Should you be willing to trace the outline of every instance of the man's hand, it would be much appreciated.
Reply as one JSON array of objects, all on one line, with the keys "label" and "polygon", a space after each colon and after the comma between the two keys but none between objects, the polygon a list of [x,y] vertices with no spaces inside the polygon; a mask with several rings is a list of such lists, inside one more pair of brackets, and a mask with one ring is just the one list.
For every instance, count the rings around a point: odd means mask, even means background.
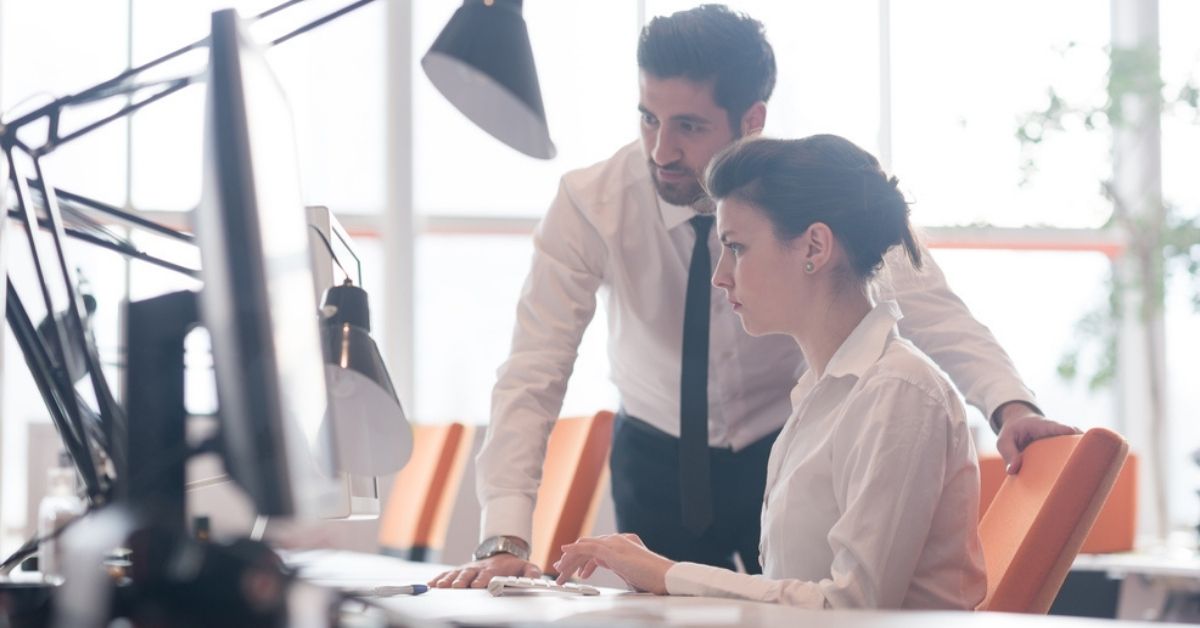
[{"label": "man's hand", "polygon": [[1008,474],[1016,474],[1021,468],[1023,451],[1030,443],[1043,438],[1082,433],[1079,429],[1049,420],[1023,402],[1011,402],[1003,405],[998,411],[1001,425],[997,447],[1007,466]]},{"label": "man's hand", "polygon": [[577,573],[583,578],[590,577],[597,567],[603,567],[611,570],[635,590],[662,595],[667,594],[665,578],[667,571],[676,563],[647,549],[636,534],[627,533],[590,538],[582,538],[574,543],[562,546],[563,555],[555,565],[559,572],[558,584],[564,583]]},{"label": "man's hand", "polygon": [[508,553],[500,553],[481,560],[472,562],[452,570],[440,574],[428,582],[429,587],[450,588],[485,588],[494,576],[514,576],[535,578],[541,576],[541,570],[534,564]]}]

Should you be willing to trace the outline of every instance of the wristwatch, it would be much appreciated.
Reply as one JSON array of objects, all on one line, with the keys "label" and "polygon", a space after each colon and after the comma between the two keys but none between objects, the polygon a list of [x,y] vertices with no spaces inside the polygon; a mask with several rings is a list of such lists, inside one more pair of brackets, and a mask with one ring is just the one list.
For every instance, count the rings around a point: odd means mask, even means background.
[{"label": "wristwatch", "polygon": [[481,542],[472,555],[473,560],[482,560],[501,553],[508,553],[522,560],[528,561],[530,553],[529,545],[519,537],[502,535],[490,537]]}]

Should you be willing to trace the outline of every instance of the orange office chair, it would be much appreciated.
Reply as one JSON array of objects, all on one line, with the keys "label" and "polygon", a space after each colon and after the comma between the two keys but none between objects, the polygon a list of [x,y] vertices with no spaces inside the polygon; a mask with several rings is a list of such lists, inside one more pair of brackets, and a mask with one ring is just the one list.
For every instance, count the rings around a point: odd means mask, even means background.
[{"label": "orange office chair", "polygon": [[592,417],[562,418],[556,422],[548,443],[542,477],[533,518],[533,536],[530,561],[537,565],[546,573],[553,573],[552,565],[561,555],[561,546],[574,541],[590,532],[608,472],[608,456],[611,444],[613,412],[601,411]]},{"label": "orange office chair", "polygon": [[1046,613],[1058,592],[1075,557],[1110,492],[1128,453],[1128,444],[1119,435],[1104,429],[1093,429],[1084,434],[1049,438],[1032,443],[1025,451],[1021,471],[1016,475],[1006,477],[979,525],[987,571],[987,595],[977,610],[1032,613]]},{"label": "orange office chair", "polygon": [[431,554],[440,550],[443,546],[451,512],[459,487],[472,441],[472,430],[459,423],[440,425],[413,425],[413,452],[409,461],[396,477],[380,523],[379,539],[381,552],[416,561],[435,559]]}]

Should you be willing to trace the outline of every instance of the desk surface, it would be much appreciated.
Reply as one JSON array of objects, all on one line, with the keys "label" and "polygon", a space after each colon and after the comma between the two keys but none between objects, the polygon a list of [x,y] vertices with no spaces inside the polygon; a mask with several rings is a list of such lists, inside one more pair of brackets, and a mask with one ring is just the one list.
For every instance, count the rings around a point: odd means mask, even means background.
[{"label": "desk surface", "polygon": [[[451,621],[460,624],[491,624],[513,622],[561,622],[569,624],[643,624],[678,626],[770,626],[807,624],[840,628],[893,628],[916,626],[935,628],[986,628],[1014,625],[1014,618],[1025,628],[1114,628],[1111,620],[964,612],[888,612],[803,610],[780,605],[712,598],[643,595],[610,589],[595,597],[548,595],[508,597],[492,597],[484,590],[459,590],[437,589],[416,597],[404,596],[379,600],[383,606],[417,619]],[[443,566],[412,562],[376,555],[321,550],[285,554],[285,561],[298,568],[305,579],[332,586],[359,587],[388,584],[395,585],[423,582],[442,570]],[[1164,626],[1160,624],[1121,622],[1121,626]]]},{"label": "desk surface", "polygon": [[1154,577],[1165,577],[1196,581],[1200,584],[1200,555],[1195,550],[1182,548],[1157,548],[1138,552],[1110,554],[1079,554],[1071,568],[1076,571],[1103,571],[1115,578],[1121,578],[1131,574]]}]

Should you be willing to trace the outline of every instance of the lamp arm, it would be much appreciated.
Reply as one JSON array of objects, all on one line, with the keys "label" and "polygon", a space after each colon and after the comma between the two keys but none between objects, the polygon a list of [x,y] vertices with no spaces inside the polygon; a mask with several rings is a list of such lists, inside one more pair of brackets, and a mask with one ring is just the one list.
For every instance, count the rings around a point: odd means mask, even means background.
[{"label": "lamp arm", "polygon": [[[126,242],[113,242],[83,231],[69,227],[64,227],[65,235],[71,238],[108,250],[126,257],[154,265],[194,279],[200,279],[200,271],[195,269],[180,265],[147,253]],[[37,225],[42,229],[48,231],[52,228],[51,223],[46,219],[40,218]],[[10,209],[7,215],[11,218],[21,219],[21,213],[15,209]]]},{"label": "lamp arm", "polygon": [[195,243],[195,238],[192,234],[183,232],[142,217],[136,214],[85,196],[56,187],[55,192],[60,199],[81,205],[160,235],[188,243]]},{"label": "lamp arm", "polygon": [[[195,238],[191,233],[180,231],[125,210],[91,198],[86,196],[55,187],[54,192],[61,201],[82,206],[86,208],[112,217],[141,229],[188,244],[195,244]],[[69,227],[63,228],[67,236],[130,258],[149,263],[174,272],[196,279],[201,278],[199,270],[180,265],[144,252],[128,240],[123,240],[115,234],[104,231],[112,239],[105,239],[82,230]],[[38,218],[38,227],[47,231],[53,229],[52,224],[47,218]],[[26,178],[27,183],[39,191],[43,183],[35,178]],[[20,210],[9,208],[8,217],[22,220],[22,215]]]},{"label": "lamp arm", "polygon": [[101,503],[108,490],[102,485],[95,466],[82,462],[91,459],[86,430],[83,425],[76,425],[69,416],[64,395],[75,395],[74,389],[64,390],[56,384],[61,380],[55,374],[56,368],[25,309],[18,293],[10,280],[6,278],[7,298],[6,318],[45,404],[67,450],[76,464],[87,493],[92,503]]},{"label": "lamp arm", "polygon": [[[102,422],[108,430],[123,424],[124,418],[107,384],[94,346],[89,341],[83,323],[84,308],[81,297],[75,289],[71,269],[66,260],[63,242],[66,237],[53,188],[47,184],[41,161],[37,156],[29,155],[40,182],[39,190],[44,200],[52,238],[53,259],[45,249],[46,243],[36,236],[35,230],[41,221],[36,214],[27,178],[22,176],[16,160],[17,147],[5,143],[4,150],[9,178],[15,189],[20,217],[24,224],[39,287],[46,311],[52,314],[57,309],[51,296],[46,264],[57,263],[66,297],[67,334],[55,334],[49,343],[48,364],[62,366],[41,373],[50,377],[48,383],[58,390],[57,399],[64,411],[63,418],[71,427],[66,433],[74,434],[82,446],[74,447],[72,453],[82,476],[88,475],[86,469],[94,473],[96,466],[90,446],[86,446],[83,403],[74,392],[74,384],[64,368],[67,363],[67,343],[71,342],[82,351]],[[69,334],[78,336],[70,339],[63,337]]]},{"label": "lamp arm", "polygon": [[129,80],[140,73],[169,61],[186,53],[200,48],[207,44],[207,38],[192,43],[137,67],[128,69],[113,77],[87,88],[80,92],[59,97],[50,102],[3,125],[3,132],[6,136],[15,134],[16,130],[47,117],[55,117],[65,108],[117,96],[126,95],[146,86],[128,84]]},{"label": "lamp arm", "polygon": [[[130,115],[140,109],[169,95],[179,91],[201,79],[203,74],[180,77],[162,83],[169,85],[157,93],[127,105],[116,112],[78,129],[64,136],[59,137],[57,122],[57,112],[51,116],[51,125],[48,132],[49,136],[43,145],[32,149],[22,143],[22,147],[40,156],[51,152],[60,146],[70,142],[112,122]],[[130,93],[142,87],[139,86],[127,93]],[[121,92],[112,95],[123,95]]]},{"label": "lamp arm", "polygon": [[[198,76],[187,76],[147,83],[131,82],[138,74],[208,45],[210,39],[205,37],[136,67],[128,69],[111,78],[76,93],[58,98],[9,122],[0,124],[0,137],[7,143],[18,145],[30,152],[44,154],[63,144],[134,112],[148,104],[180,90],[198,80]],[[66,108],[119,96],[128,96],[144,89],[167,83],[166,88],[140,101],[130,104],[116,112],[60,138],[58,134],[58,122],[61,112]],[[376,0],[359,0],[313,20],[271,40],[268,45],[272,47],[374,2]],[[20,129],[44,118],[48,119],[50,137],[42,147],[30,147],[17,140],[16,134]],[[252,17],[251,20],[256,22],[301,3],[306,0],[287,0]]]},{"label": "lamp arm", "polygon": [[[45,244],[41,239],[36,237],[36,226],[39,221],[34,209],[31,195],[25,178],[19,176],[13,147],[5,146],[5,150],[10,179],[16,192],[18,215],[24,224],[38,286],[46,311],[52,313],[56,310],[50,291],[45,264],[48,256],[43,250]],[[66,352],[63,338],[57,335],[49,354],[57,358],[58,364],[66,364]],[[63,380],[55,379],[55,383],[64,390],[72,385],[64,376]],[[75,413],[70,412],[71,406],[67,405],[69,416],[74,417]]]},{"label": "lamp arm", "polygon": [[[269,45],[272,47],[315,28],[374,2],[376,0],[359,0],[316,19],[272,40]],[[292,4],[295,0],[285,4]]]},{"label": "lamp arm", "polygon": [[[54,244],[54,251],[67,299],[65,311],[68,318],[68,334],[73,330],[77,336],[73,339],[82,350],[96,402],[102,422],[110,427],[123,423],[123,416],[101,368],[101,364],[94,343],[90,342],[84,322],[85,309],[82,297],[77,290],[72,267],[67,262],[64,244],[66,236],[54,189],[49,183],[41,159],[35,156],[32,161],[41,184],[40,191],[46,205],[46,213],[51,223],[50,233]],[[74,411],[71,415],[82,434],[84,429],[81,403],[75,398],[67,408]],[[94,465],[90,448],[84,448],[85,464]],[[64,358],[60,363],[65,366],[65,342],[59,334],[59,342]],[[69,375],[65,380],[73,390]],[[27,225],[32,236],[32,225]]]},{"label": "lamp arm", "polygon": [[[349,274],[341,263],[336,254],[329,239],[324,235],[316,225],[308,224],[309,228],[318,236],[325,246],[334,262],[344,275],[349,276]],[[359,280],[361,285],[361,272],[360,274]]]},{"label": "lamp arm", "polygon": [[[331,221],[331,233],[345,246],[355,261],[358,280],[358,285],[363,287],[362,261],[354,251],[351,245],[349,236],[340,225],[337,221]],[[332,253],[332,246],[330,245],[331,255]]]},{"label": "lamp arm", "polygon": [[[200,279],[200,270],[189,268],[162,258],[153,256],[126,241],[110,241],[72,227],[65,227],[64,231],[69,238],[100,247],[131,259],[150,264],[196,279]],[[50,228],[50,221],[43,219],[37,219],[37,226],[47,232]],[[7,216],[13,219],[20,219],[20,212],[15,209],[10,209]]]}]

